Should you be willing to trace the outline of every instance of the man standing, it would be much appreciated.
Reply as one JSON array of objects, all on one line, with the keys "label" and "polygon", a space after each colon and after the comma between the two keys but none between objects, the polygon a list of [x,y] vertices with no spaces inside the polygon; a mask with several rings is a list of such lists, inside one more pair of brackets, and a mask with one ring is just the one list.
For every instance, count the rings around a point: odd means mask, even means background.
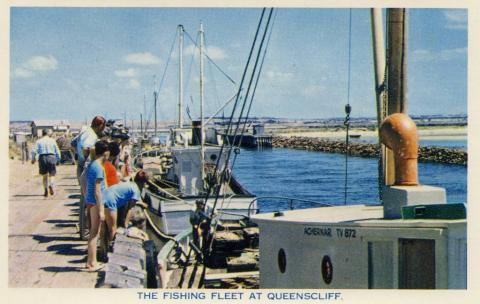
[{"label": "man standing", "polygon": [[86,174],[82,174],[86,166],[87,157],[91,160],[95,159],[95,153],[94,148],[99,136],[105,128],[106,124],[106,120],[101,116],[95,116],[92,121],[90,127],[84,127],[80,133],[72,140],[71,145],[75,148],[78,157],[77,162],[77,177],[80,187],[80,216],[79,220],[80,232],[80,238],[84,240],[87,232],[88,220],[85,216],[85,203],[86,181]]},{"label": "man standing", "polygon": [[109,157],[108,144],[103,141],[96,142],[94,147],[95,151],[95,156],[91,159],[91,163],[87,166],[86,173],[86,181],[85,202],[88,209],[89,207],[90,224],[90,228],[87,248],[88,252],[86,269],[90,271],[96,271],[98,270],[103,266],[97,263],[97,240],[100,233],[100,223],[105,220],[104,203],[102,193],[106,190],[105,174],[103,166],[105,160]]},{"label": "man standing", "polygon": [[77,136],[76,145],[76,150],[78,155],[77,168],[77,178],[79,179],[84,169],[85,163],[89,155],[91,155],[91,159],[93,159],[95,155],[94,150],[93,152],[94,146],[98,139],[98,135],[105,129],[106,121],[102,116],[97,116],[93,118],[90,127],[86,128]]},{"label": "man standing", "polygon": [[42,132],[42,138],[38,140],[32,150],[32,164],[34,164],[36,159],[36,154],[40,155],[39,156],[39,172],[43,179],[44,191],[44,195],[46,198],[50,192],[50,195],[54,195],[54,177],[56,174],[56,164],[60,161],[61,157],[60,151],[57,145],[55,140],[50,137],[53,131],[45,129]]},{"label": "man standing", "polygon": [[207,241],[208,233],[208,226],[210,223],[208,215],[204,212],[205,206],[205,202],[201,199],[195,201],[196,207],[195,211],[191,211],[190,216],[190,222],[192,226],[193,237],[193,241],[197,248],[201,250],[204,255],[206,249],[205,245]]}]

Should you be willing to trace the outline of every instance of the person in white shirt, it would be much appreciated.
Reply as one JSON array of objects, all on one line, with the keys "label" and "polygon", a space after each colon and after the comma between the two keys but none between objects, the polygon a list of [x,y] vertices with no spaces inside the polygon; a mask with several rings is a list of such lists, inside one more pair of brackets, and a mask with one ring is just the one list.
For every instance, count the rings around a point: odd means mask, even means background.
[{"label": "person in white shirt", "polygon": [[36,155],[39,154],[39,174],[42,175],[43,181],[44,191],[44,195],[46,198],[50,192],[50,195],[54,195],[54,177],[56,174],[56,164],[61,160],[61,156],[60,150],[55,140],[51,138],[52,130],[48,129],[44,129],[42,132],[43,137],[36,141],[34,148],[32,150],[32,164],[34,164],[36,160]]}]

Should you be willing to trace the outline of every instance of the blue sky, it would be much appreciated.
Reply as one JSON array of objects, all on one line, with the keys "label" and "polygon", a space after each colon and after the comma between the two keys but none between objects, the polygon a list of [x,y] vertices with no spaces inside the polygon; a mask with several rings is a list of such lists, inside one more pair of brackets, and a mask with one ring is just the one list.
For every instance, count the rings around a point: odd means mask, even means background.
[{"label": "blue sky", "polygon": [[[151,116],[154,75],[158,84],[165,69],[178,24],[183,24],[187,32],[195,39],[200,22],[204,23],[207,51],[210,57],[235,80],[239,82],[261,11],[260,9],[194,8],[12,8],[10,36],[10,116],[11,120],[52,119],[88,120],[98,112],[110,118],[123,118],[124,111],[129,119],[137,119],[143,110],[146,93],[147,109]],[[262,76],[251,115],[296,118],[315,118],[342,117],[347,99],[348,33],[349,9],[288,9],[277,10],[273,32]],[[410,9],[409,50],[409,114],[467,114],[467,10]],[[352,117],[375,116],[375,106],[369,9],[353,9],[352,13],[351,80],[351,93]],[[178,94],[177,76],[178,59],[176,46],[160,90],[159,107],[159,119],[175,119]],[[207,62],[206,67],[206,115],[214,113],[215,109],[235,93],[235,87]],[[185,99],[194,118],[199,115],[198,104],[198,58],[194,57],[190,41],[186,37],[184,63]]]}]

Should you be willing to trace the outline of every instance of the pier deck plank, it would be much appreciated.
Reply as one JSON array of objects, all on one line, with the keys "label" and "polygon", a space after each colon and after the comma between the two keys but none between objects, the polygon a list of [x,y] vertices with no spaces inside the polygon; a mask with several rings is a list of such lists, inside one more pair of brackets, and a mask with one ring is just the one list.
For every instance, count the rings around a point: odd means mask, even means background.
[{"label": "pier deck plank", "polygon": [[64,165],[57,167],[56,192],[53,197],[43,198],[42,180],[38,173],[38,165],[11,160],[9,164],[9,236],[8,240],[9,250],[9,287],[46,287],[58,288],[62,287],[73,288],[93,288],[97,281],[97,273],[81,272],[86,263],[86,241],[79,241],[76,224],[78,220],[78,199],[79,189],[76,178],[76,167],[71,165]]}]

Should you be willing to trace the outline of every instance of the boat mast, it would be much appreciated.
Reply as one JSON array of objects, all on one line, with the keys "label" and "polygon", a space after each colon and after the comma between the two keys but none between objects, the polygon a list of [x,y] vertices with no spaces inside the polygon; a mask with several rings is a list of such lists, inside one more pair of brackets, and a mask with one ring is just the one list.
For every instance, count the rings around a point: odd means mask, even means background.
[{"label": "boat mast", "polygon": [[397,8],[388,10],[388,47],[389,51],[388,80],[388,115],[395,113],[407,113],[407,59],[406,55],[407,31],[407,16],[406,9],[401,9]]},{"label": "boat mast", "polygon": [[178,126],[179,128],[183,128],[183,50],[184,30],[183,25],[180,24],[178,27],[179,31],[179,97],[178,112],[179,110],[178,117]]},{"label": "boat mast", "polygon": [[380,134],[380,125],[386,116],[383,102],[385,95],[384,87],[385,73],[385,56],[384,39],[382,21],[382,8],[372,8],[370,11],[372,32],[373,54],[375,77],[376,109],[377,107],[377,120],[378,138],[380,150],[380,154],[378,168],[378,177],[380,200],[382,200],[382,190],[386,182],[384,174],[385,170],[386,147],[381,143]]},{"label": "boat mast", "polygon": [[[403,113],[407,114],[407,33],[408,26],[407,19],[407,13],[405,8],[392,8],[387,11],[388,28],[387,26],[387,48],[388,52],[387,57],[388,61],[387,68],[387,84],[388,103],[386,107],[387,112],[386,116],[396,113]],[[386,160],[385,171],[385,181],[386,185],[393,185],[395,177],[395,168],[393,158],[393,152],[388,150]]]},{"label": "boat mast", "polygon": [[146,110],[146,88],[144,91],[144,102],[143,115],[145,116],[144,127],[143,135],[145,136],[147,133],[147,123],[146,119],[147,121],[146,115],[147,117]]},{"label": "boat mast", "polygon": [[201,145],[201,167],[202,179],[203,181],[205,176],[204,167],[204,127],[203,120],[204,122],[203,114],[204,92],[204,77],[203,73],[204,73],[203,51],[204,39],[204,34],[203,25],[201,22],[199,31],[200,37],[199,53],[200,69],[200,101],[200,126],[201,130],[200,133],[201,139],[200,137]]},{"label": "boat mast", "polygon": [[154,91],[153,96],[154,94],[154,136],[157,137],[157,100],[158,94],[156,86],[156,79],[154,75]]}]

